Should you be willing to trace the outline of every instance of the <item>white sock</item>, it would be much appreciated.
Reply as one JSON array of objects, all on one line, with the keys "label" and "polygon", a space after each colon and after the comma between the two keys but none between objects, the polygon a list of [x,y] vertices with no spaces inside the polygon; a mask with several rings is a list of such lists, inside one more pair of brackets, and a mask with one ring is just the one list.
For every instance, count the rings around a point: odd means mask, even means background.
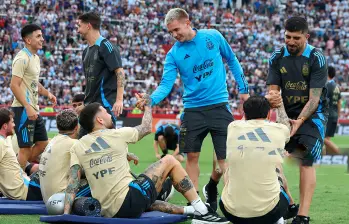
[{"label": "white sock", "polygon": [[284,224],[285,223],[283,217],[282,217],[274,224]]},{"label": "white sock", "polygon": [[184,206],[184,215],[194,215],[195,209],[193,206]]},{"label": "white sock", "polygon": [[197,199],[191,202],[191,205],[194,207],[195,211],[199,212],[202,216],[203,215],[208,213],[208,210],[206,206],[202,201],[200,197],[197,198]]}]

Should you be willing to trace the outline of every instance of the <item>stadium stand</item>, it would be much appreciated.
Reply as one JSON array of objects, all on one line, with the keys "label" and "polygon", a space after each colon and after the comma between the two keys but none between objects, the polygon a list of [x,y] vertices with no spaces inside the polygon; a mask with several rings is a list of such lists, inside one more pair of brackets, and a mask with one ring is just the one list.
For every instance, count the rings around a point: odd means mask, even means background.
[{"label": "stadium stand", "polygon": [[[12,60],[16,54],[24,45],[20,37],[20,28],[29,21],[42,25],[45,41],[44,48],[38,52],[42,60],[41,83],[56,95],[60,106],[67,106],[71,101],[73,95],[84,90],[85,82],[81,64],[82,51],[87,45],[77,33],[75,26],[77,16],[83,12],[94,10],[100,13],[104,20],[101,30],[101,34],[109,39],[120,47],[124,67],[128,81],[124,95],[124,107],[133,107],[136,101],[133,93],[146,91],[150,93],[156,88],[161,79],[163,64],[166,53],[174,42],[163,26],[163,19],[168,9],[179,6],[188,10],[195,28],[216,28],[225,36],[241,63],[250,86],[252,94],[264,95],[269,56],[276,49],[282,46],[284,30],[283,25],[286,18],[291,15],[306,13],[311,32],[310,44],[322,49],[326,56],[329,63],[337,69],[337,81],[340,85],[342,93],[349,90],[349,1],[311,1],[307,0],[289,1],[268,0],[244,1],[242,8],[234,8],[236,1],[226,0],[176,0],[160,1],[148,0],[144,1],[128,0],[63,0],[4,0],[4,4],[0,5],[0,105],[12,103],[13,95],[9,87]],[[181,81],[177,79],[176,84],[167,98],[155,110],[159,113],[177,113],[182,107],[182,92]],[[229,77],[228,85],[232,107],[237,108],[239,104],[234,80]],[[343,102],[343,117],[349,117],[348,106],[349,102],[346,98]],[[45,107],[50,104],[43,98],[39,99],[40,104]]]}]

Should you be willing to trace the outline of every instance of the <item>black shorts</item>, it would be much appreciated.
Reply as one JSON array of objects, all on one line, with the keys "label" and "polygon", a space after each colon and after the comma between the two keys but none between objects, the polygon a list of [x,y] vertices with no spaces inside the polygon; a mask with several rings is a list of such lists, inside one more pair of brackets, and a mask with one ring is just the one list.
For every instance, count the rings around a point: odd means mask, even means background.
[{"label": "black shorts", "polygon": [[90,186],[89,185],[86,179],[82,179],[81,178],[80,183],[81,187],[80,185],[78,192],[76,193],[76,197],[92,197],[91,192]]},{"label": "black shorts", "polygon": [[311,118],[307,119],[301,126],[293,137],[291,137],[290,141],[286,144],[285,149],[294,157],[300,159],[301,165],[306,166],[312,166],[314,162],[320,160],[322,155],[322,147],[324,143],[324,139],[326,130],[327,121],[327,117],[321,114],[313,114]]},{"label": "black shorts", "polygon": [[202,142],[209,132],[211,135],[214,147],[218,160],[226,159],[226,151],[227,129],[228,125],[234,120],[228,104],[224,103],[222,104],[212,105],[204,107],[192,109],[193,108],[185,109],[181,117],[181,123],[179,141],[179,148],[181,153],[200,152],[201,150]]},{"label": "black shorts", "polygon": [[326,132],[326,136],[324,137],[334,137],[337,127],[338,119],[336,118],[329,118],[327,124]]},{"label": "black shorts", "polygon": [[114,217],[121,218],[139,218],[143,212],[147,211],[150,207],[155,201],[157,197],[157,192],[154,184],[152,180],[147,176],[141,173],[136,180],[132,181],[129,185],[129,190],[123,203],[121,207],[117,213]]},{"label": "black shorts", "polygon": [[28,191],[26,200],[29,201],[39,201],[43,200],[40,187],[40,181],[39,177],[38,172],[34,172],[30,177],[30,179],[29,183],[24,183],[28,185]]},{"label": "black shorts", "polygon": [[321,157],[322,155],[323,139],[319,139],[311,136],[303,135],[296,135],[292,137],[291,137],[290,141],[286,144],[285,149],[294,157],[300,160],[302,166],[312,166],[314,162],[318,161]]},{"label": "black shorts", "polygon": [[[78,139],[80,139],[84,136],[88,134],[88,133],[80,124],[79,127]],[[110,108],[105,108],[107,111],[112,117],[112,120],[115,127],[117,119],[115,116],[113,112]]]},{"label": "black shorts", "polygon": [[289,204],[289,200],[287,195],[281,187],[280,194],[280,199],[277,205],[268,213],[264,215],[259,217],[247,218],[242,218],[235,216],[231,214],[227,211],[226,210],[222,201],[222,200],[219,201],[219,205],[222,212],[225,217],[231,222],[235,224],[272,224],[277,222],[287,211]]},{"label": "black shorts", "polygon": [[14,113],[15,114],[14,121],[16,126],[15,129],[16,134],[19,148],[25,148],[32,147],[32,146],[35,142],[42,141],[47,141],[48,139],[47,133],[46,131],[45,122],[41,116],[39,114],[37,120],[33,121],[34,120],[29,120],[26,111],[24,107],[12,107],[11,109]]}]

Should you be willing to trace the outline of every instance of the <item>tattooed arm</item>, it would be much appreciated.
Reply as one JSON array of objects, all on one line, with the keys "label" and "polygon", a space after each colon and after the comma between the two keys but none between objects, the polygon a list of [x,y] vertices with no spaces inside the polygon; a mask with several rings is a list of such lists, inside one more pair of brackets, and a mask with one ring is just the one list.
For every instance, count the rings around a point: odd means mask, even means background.
[{"label": "tattooed arm", "polygon": [[64,214],[70,214],[71,212],[72,206],[78,190],[80,186],[81,169],[80,165],[76,164],[77,165],[73,165],[70,169],[70,172],[68,186],[65,193],[66,193],[65,197],[64,208]]},{"label": "tattooed arm", "polygon": [[117,92],[116,101],[114,105],[112,110],[113,110],[116,116],[118,116],[122,113],[123,107],[123,98],[125,82],[125,74],[123,68],[119,68],[115,70],[115,71],[117,82]]},{"label": "tattooed arm", "polygon": [[302,118],[304,119],[303,122],[309,118],[316,110],[319,104],[320,99],[322,92],[322,88],[310,88],[309,100],[308,101],[304,107],[298,118]]},{"label": "tattooed arm", "polygon": [[123,100],[124,86],[126,85],[125,74],[123,68],[119,68],[115,70],[115,72],[117,80],[117,95],[116,100],[121,100],[121,101]]},{"label": "tattooed arm", "polygon": [[296,134],[296,133],[299,128],[304,122],[306,120],[315,112],[318,106],[322,92],[322,88],[310,88],[309,100],[308,101],[302,110],[302,111],[298,117],[297,120],[291,120],[292,125],[291,136],[291,137]]},{"label": "tattooed arm", "polygon": [[145,102],[144,109],[144,114],[143,116],[141,125],[135,127],[138,131],[138,141],[142,139],[145,136],[151,133],[152,125],[152,116],[151,101],[150,97],[148,94],[144,94],[143,97],[142,97]]},{"label": "tattooed arm", "polygon": [[280,107],[277,108],[277,117],[276,122],[279,123],[286,125],[289,130],[291,131],[291,125],[290,120],[287,115],[283,103],[282,103]]}]

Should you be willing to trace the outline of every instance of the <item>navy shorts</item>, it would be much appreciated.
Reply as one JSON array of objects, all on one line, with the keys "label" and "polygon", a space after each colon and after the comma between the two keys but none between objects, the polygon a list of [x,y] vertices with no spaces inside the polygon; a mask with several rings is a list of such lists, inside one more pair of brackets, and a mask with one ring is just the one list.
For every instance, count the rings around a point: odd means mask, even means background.
[{"label": "navy shorts", "polygon": [[182,115],[181,119],[181,123],[179,141],[179,148],[181,153],[200,152],[201,150],[202,142],[209,132],[211,135],[214,147],[218,160],[222,160],[226,158],[226,150],[227,130],[228,126],[234,119],[231,111],[227,103],[220,103],[222,104],[213,105],[197,108],[193,108],[185,109]]},{"label": "navy shorts", "polygon": [[27,148],[32,147],[32,146],[35,142],[42,141],[47,141],[48,139],[47,133],[46,131],[45,122],[41,116],[39,114],[37,119],[35,120],[29,120],[26,111],[24,107],[12,107],[11,109],[15,115],[14,120],[16,126],[15,129],[16,134],[19,148]]},{"label": "navy shorts", "polygon": [[117,213],[114,217],[121,218],[139,218],[143,212],[147,211],[150,207],[156,200],[158,194],[156,190],[155,186],[152,180],[147,176],[141,173],[136,180],[132,181],[129,185],[129,190],[123,203],[121,207]]},{"label": "navy shorts", "polygon": [[327,124],[326,133],[326,137],[334,137],[337,127],[338,119],[336,118],[329,118]]}]

